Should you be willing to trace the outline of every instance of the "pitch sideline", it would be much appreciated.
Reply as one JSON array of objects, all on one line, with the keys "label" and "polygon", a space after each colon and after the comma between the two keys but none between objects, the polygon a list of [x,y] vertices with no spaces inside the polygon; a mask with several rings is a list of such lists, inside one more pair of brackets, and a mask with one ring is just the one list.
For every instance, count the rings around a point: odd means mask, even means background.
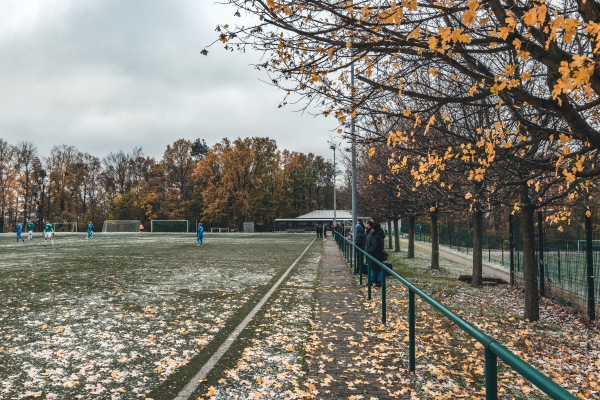
[{"label": "pitch sideline", "polygon": [[264,305],[275,291],[285,279],[296,265],[303,257],[316,239],[315,237],[306,248],[279,279],[270,289],[244,319],[234,330],[221,345],[209,359],[195,376],[191,378],[184,388],[178,393],[174,400],[187,400],[200,385],[201,382],[208,374],[232,345],[243,330],[249,324],[252,319]]}]

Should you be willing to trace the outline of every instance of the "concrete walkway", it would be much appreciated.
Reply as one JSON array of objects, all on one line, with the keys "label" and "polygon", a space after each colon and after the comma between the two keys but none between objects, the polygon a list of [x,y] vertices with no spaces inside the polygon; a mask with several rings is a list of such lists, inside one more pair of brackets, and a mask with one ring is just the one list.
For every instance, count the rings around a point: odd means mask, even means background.
[{"label": "concrete walkway", "polygon": [[308,369],[306,384],[310,387],[316,399],[378,399],[403,398],[397,394],[400,389],[397,383],[399,349],[387,348],[388,344],[376,336],[382,332],[377,312],[366,303],[366,287],[360,289],[356,283],[351,270],[346,264],[334,240],[324,241],[324,255],[322,259],[316,293],[312,328],[306,358]]}]

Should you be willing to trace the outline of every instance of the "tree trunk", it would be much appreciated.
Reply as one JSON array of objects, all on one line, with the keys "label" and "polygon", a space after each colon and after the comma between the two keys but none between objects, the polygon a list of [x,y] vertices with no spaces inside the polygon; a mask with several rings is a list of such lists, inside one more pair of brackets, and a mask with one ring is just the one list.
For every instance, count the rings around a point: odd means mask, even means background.
[{"label": "tree trunk", "polygon": [[400,233],[399,228],[398,219],[394,219],[394,228],[395,246],[394,251],[396,252],[400,252]]},{"label": "tree trunk", "polygon": [[477,206],[474,214],[473,233],[473,270],[471,282],[471,286],[477,288],[482,286],[483,251],[483,211]]},{"label": "tree trunk", "polygon": [[431,269],[438,270],[440,269],[439,260],[439,234],[438,215],[437,211],[430,213],[431,219]]},{"label": "tree trunk", "polygon": [[410,216],[409,219],[409,229],[408,248],[408,252],[407,257],[410,258],[414,258],[415,256],[415,216]]},{"label": "tree trunk", "polygon": [[391,249],[392,249],[392,220],[390,219],[389,218],[387,222],[388,228],[388,248]]},{"label": "tree trunk", "polygon": [[523,251],[524,277],[525,307],[525,313],[524,317],[530,321],[539,321],[539,299],[536,262],[535,255],[535,231],[534,218],[535,208],[531,203],[523,207],[522,216],[522,229]]}]

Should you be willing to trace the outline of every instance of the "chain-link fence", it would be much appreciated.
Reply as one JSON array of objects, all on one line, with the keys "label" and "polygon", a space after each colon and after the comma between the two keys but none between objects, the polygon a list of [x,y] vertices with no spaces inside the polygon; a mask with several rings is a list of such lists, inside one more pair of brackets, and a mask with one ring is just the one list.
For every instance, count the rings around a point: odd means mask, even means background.
[{"label": "chain-link fence", "polygon": [[[597,311],[600,300],[600,282],[595,282],[595,277],[600,275],[600,223],[590,224],[590,237],[586,238],[586,230],[585,226],[586,210],[573,210],[571,219],[571,223],[562,225],[562,231],[558,230],[558,225],[546,222],[544,215],[538,213],[535,226],[536,238],[536,258],[538,269],[538,277],[541,294],[564,300],[590,316]],[[510,271],[509,213],[505,217],[486,218],[483,239],[483,261],[507,272]],[[460,223],[449,221],[442,217],[439,221],[439,239],[440,245],[452,250],[472,255],[473,247],[472,221],[465,220]],[[514,271],[516,284],[523,283],[523,245],[521,229],[521,218],[518,214],[513,216]],[[428,220],[417,220],[415,227],[415,240],[431,242],[431,227]],[[408,225],[402,224],[402,233],[408,233]],[[591,270],[588,266],[588,256],[592,262]],[[588,255],[587,248],[591,250]]]}]

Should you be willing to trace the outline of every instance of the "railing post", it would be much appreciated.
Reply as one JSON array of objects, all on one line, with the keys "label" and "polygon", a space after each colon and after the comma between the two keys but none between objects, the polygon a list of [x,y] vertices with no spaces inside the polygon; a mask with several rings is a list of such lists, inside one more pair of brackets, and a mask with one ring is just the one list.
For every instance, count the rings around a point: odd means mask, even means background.
[{"label": "railing post", "polygon": [[486,400],[497,400],[498,396],[497,395],[497,357],[487,346],[484,351],[485,357],[485,378],[486,396]]},{"label": "railing post", "polygon": [[359,251],[358,253],[359,255],[358,265],[359,271],[359,285],[363,286],[363,271],[362,273],[363,267],[363,263],[364,257],[363,253]]},{"label": "railing post", "polygon": [[415,294],[413,290],[409,288],[408,307],[409,341],[409,371],[413,372],[416,370],[415,343]]},{"label": "railing post", "polygon": [[371,260],[367,260],[367,276],[368,296],[368,300],[371,300],[371,289],[372,285],[371,278]]},{"label": "railing post", "polygon": [[382,267],[381,269],[382,276],[381,289],[382,313],[382,324],[385,325],[387,324],[386,309],[386,272]]}]

